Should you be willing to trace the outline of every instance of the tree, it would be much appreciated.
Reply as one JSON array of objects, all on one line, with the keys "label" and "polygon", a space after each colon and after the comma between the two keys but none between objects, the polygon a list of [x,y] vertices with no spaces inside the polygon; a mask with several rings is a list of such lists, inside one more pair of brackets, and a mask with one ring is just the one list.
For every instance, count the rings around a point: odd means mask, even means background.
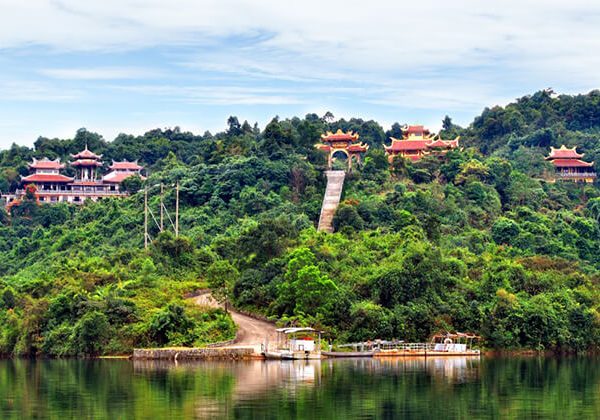
[{"label": "tree", "polygon": [[484,182],[488,180],[489,174],[489,169],[486,164],[474,159],[471,160],[461,165],[461,169],[456,177],[455,182],[458,185],[465,183],[471,180],[475,180]]},{"label": "tree", "polygon": [[148,331],[150,336],[154,342],[161,345],[165,345],[175,338],[183,345],[191,345],[193,341],[193,337],[192,330],[194,326],[194,321],[186,315],[184,307],[176,303],[171,303],[153,315],[149,322]]},{"label": "tree", "polygon": [[500,217],[494,224],[492,227],[492,237],[497,244],[511,244],[518,236],[521,230],[517,223],[510,219],[504,217]]},{"label": "tree", "polygon": [[362,173],[365,178],[378,182],[385,182],[389,177],[389,162],[383,150],[374,149],[369,151],[365,157]]},{"label": "tree", "polygon": [[392,137],[398,139],[402,139],[403,135],[402,127],[398,122],[394,122],[396,123],[393,123],[390,130],[386,131],[386,136],[388,137]]},{"label": "tree", "polygon": [[452,119],[447,115],[446,115],[443,120],[442,123],[442,127],[444,131],[447,131],[451,130],[454,126],[453,122],[452,124]]},{"label": "tree", "polygon": [[390,168],[392,173],[395,177],[400,178],[404,177],[408,174],[408,170],[409,162],[403,156],[399,155],[395,155],[392,159],[391,166]]},{"label": "tree", "polygon": [[217,260],[206,270],[206,279],[208,284],[211,289],[213,297],[220,303],[225,303],[225,307],[227,308],[227,303],[233,298],[233,289],[236,282],[239,277],[239,273],[236,268],[232,266],[230,262],[226,260]]},{"label": "tree", "polygon": [[79,354],[90,355],[99,355],[111,335],[110,326],[107,317],[101,312],[97,311],[93,311],[87,313],[78,321],[73,330],[75,346]]},{"label": "tree", "polygon": [[227,134],[231,136],[238,136],[238,135],[242,134],[241,124],[239,122],[238,118],[235,116],[230,116],[227,121],[228,129]]},{"label": "tree", "polygon": [[327,123],[331,123],[335,121],[335,118],[333,114],[329,111],[327,111],[323,116],[323,121],[325,121]]},{"label": "tree", "polygon": [[142,178],[138,175],[136,174],[125,178],[121,184],[125,191],[130,192],[128,193],[134,194],[141,190],[142,186],[143,186],[143,182]]},{"label": "tree", "polygon": [[297,249],[290,254],[284,280],[278,287],[279,297],[279,303],[283,308],[284,314],[302,317],[308,316],[322,319],[324,315],[333,304],[337,287],[333,281],[320,271],[316,264],[316,259],[310,249],[304,247]]},{"label": "tree", "polygon": [[364,221],[363,220],[357,211],[355,206],[345,204],[341,204],[338,208],[335,213],[333,220],[333,225],[336,230],[340,230],[346,227],[351,230],[355,230],[357,231],[362,229],[364,225]]},{"label": "tree", "polygon": [[39,207],[36,194],[37,190],[34,184],[30,184],[25,187],[25,195],[23,199],[19,202],[17,202],[10,207],[11,216],[23,218],[27,219],[31,219],[37,214]]}]

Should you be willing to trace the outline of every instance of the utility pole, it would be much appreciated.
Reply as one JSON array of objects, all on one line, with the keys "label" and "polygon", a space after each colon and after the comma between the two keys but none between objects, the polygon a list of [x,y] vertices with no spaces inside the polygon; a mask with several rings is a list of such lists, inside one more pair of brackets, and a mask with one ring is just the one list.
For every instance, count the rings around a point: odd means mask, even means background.
[{"label": "utility pole", "polygon": [[161,182],[160,189],[160,232],[163,232],[164,226],[164,209],[163,198],[164,190],[164,186]]},{"label": "utility pole", "polygon": [[179,229],[179,183],[177,180],[176,187],[176,201],[175,228],[175,236],[178,237]]},{"label": "utility pole", "polygon": [[148,247],[148,197],[147,188],[145,185],[144,190],[144,248],[147,249]]}]

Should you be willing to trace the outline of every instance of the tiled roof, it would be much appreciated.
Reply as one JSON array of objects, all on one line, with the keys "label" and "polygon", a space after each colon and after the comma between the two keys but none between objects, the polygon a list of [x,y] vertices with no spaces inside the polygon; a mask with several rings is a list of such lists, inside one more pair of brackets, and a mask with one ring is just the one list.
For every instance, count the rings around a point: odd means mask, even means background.
[{"label": "tiled roof", "polygon": [[404,131],[407,133],[429,133],[429,130],[425,129],[423,125],[412,125],[408,127],[402,131]]},{"label": "tiled roof", "polygon": [[112,165],[108,169],[115,170],[139,170],[144,169],[136,162],[131,162],[127,161],[117,162],[113,161]]},{"label": "tiled roof", "polygon": [[77,160],[72,162],[71,165],[74,166],[101,166],[102,164],[101,162],[93,159],[79,159]]},{"label": "tiled roof", "polygon": [[567,148],[563,145],[558,149],[551,147],[550,155],[545,159],[551,160],[552,159],[581,159],[584,155],[576,152],[576,147],[571,148]]},{"label": "tiled roof", "polygon": [[339,128],[336,133],[328,132],[326,134],[322,134],[321,137],[323,142],[342,141],[346,141],[351,142],[359,139],[359,134],[351,131],[345,133]]},{"label": "tiled roof", "polygon": [[74,179],[63,175],[53,174],[33,174],[26,177],[22,177],[22,183],[40,182],[55,182],[59,183],[64,182],[70,182]]},{"label": "tiled roof", "polygon": [[366,152],[368,149],[368,145],[362,144],[352,144],[348,146],[347,150],[350,152]]},{"label": "tiled roof", "polygon": [[[132,176],[135,175],[140,175],[136,172],[130,171],[129,172],[125,171],[113,171],[104,176],[103,179],[104,182],[113,183],[120,183],[127,178]],[[143,176],[142,179],[146,179]]]},{"label": "tiled roof", "polygon": [[97,155],[89,150],[88,149],[86,145],[86,148],[82,151],[76,154],[71,156],[76,159],[100,159],[102,155]]},{"label": "tiled roof", "polygon": [[29,167],[35,169],[60,169],[64,168],[65,165],[60,163],[60,159],[52,160],[45,158],[38,160],[35,158],[33,158],[33,162],[29,164]]},{"label": "tiled roof", "polygon": [[430,140],[400,140],[392,138],[392,142],[391,146],[385,146],[386,151],[390,151],[394,152],[416,150],[426,150],[427,146],[430,142]]},{"label": "tiled roof", "polygon": [[553,159],[552,164],[556,167],[592,167],[594,163],[585,162],[581,160],[577,159]]}]

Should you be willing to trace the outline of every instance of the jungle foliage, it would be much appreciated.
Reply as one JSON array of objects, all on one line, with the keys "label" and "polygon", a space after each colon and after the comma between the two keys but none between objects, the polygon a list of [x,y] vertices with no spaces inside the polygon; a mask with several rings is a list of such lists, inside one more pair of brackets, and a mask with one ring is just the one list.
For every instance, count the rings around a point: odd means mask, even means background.
[{"label": "jungle foliage", "polygon": [[[388,135],[398,137],[398,122],[386,133],[377,122],[358,119],[340,120],[309,114],[304,118],[274,119],[262,130],[231,116],[225,133],[197,135],[174,129],[151,131],[142,136],[119,135],[112,143],[82,128],[72,140],[39,138],[32,149],[15,145],[0,153],[0,190],[14,189],[32,157],[67,158],[87,143],[92,150],[104,154],[104,160],[137,159],[149,170],[150,205],[158,211],[157,183],[167,185],[166,207],[174,208],[174,183],[179,182],[181,203],[181,237],[151,227],[152,244],[143,250],[143,197],[138,180],[130,184],[131,197],[76,206],[38,205],[31,199],[0,218],[0,353],[9,354],[73,355],[128,352],[133,346],[194,345],[231,338],[235,328],[224,311],[195,307],[182,297],[187,293],[210,285],[219,299],[285,323],[318,326],[340,341],[388,338],[423,341],[439,330],[471,331],[482,335],[488,347],[583,350],[600,345],[600,228],[600,193],[596,185],[548,182],[551,169],[544,160],[550,146],[575,145],[590,158],[600,156],[600,93],[562,97],[544,90],[503,107],[487,108],[468,128],[457,127],[448,117],[443,121],[443,136],[462,135],[464,149],[412,163],[397,157],[389,168],[382,149]],[[324,188],[325,157],[313,147],[325,130],[356,130],[370,147],[363,165],[347,177],[342,203],[334,220],[336,234],[317,233],[316,229]]]}]

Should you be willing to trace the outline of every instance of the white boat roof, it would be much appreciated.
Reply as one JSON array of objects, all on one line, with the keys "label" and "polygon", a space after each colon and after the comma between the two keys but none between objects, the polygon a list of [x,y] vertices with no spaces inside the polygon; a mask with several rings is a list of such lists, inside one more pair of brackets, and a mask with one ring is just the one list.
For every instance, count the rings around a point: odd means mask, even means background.
[{"label": "white boat roof", "polygon": [[275,331],[280,332],[286,334],[290,334],[300,332],[312,332],[316,331],[315,329],[308,327],[291,327],[286,328],[280,328]]}]

